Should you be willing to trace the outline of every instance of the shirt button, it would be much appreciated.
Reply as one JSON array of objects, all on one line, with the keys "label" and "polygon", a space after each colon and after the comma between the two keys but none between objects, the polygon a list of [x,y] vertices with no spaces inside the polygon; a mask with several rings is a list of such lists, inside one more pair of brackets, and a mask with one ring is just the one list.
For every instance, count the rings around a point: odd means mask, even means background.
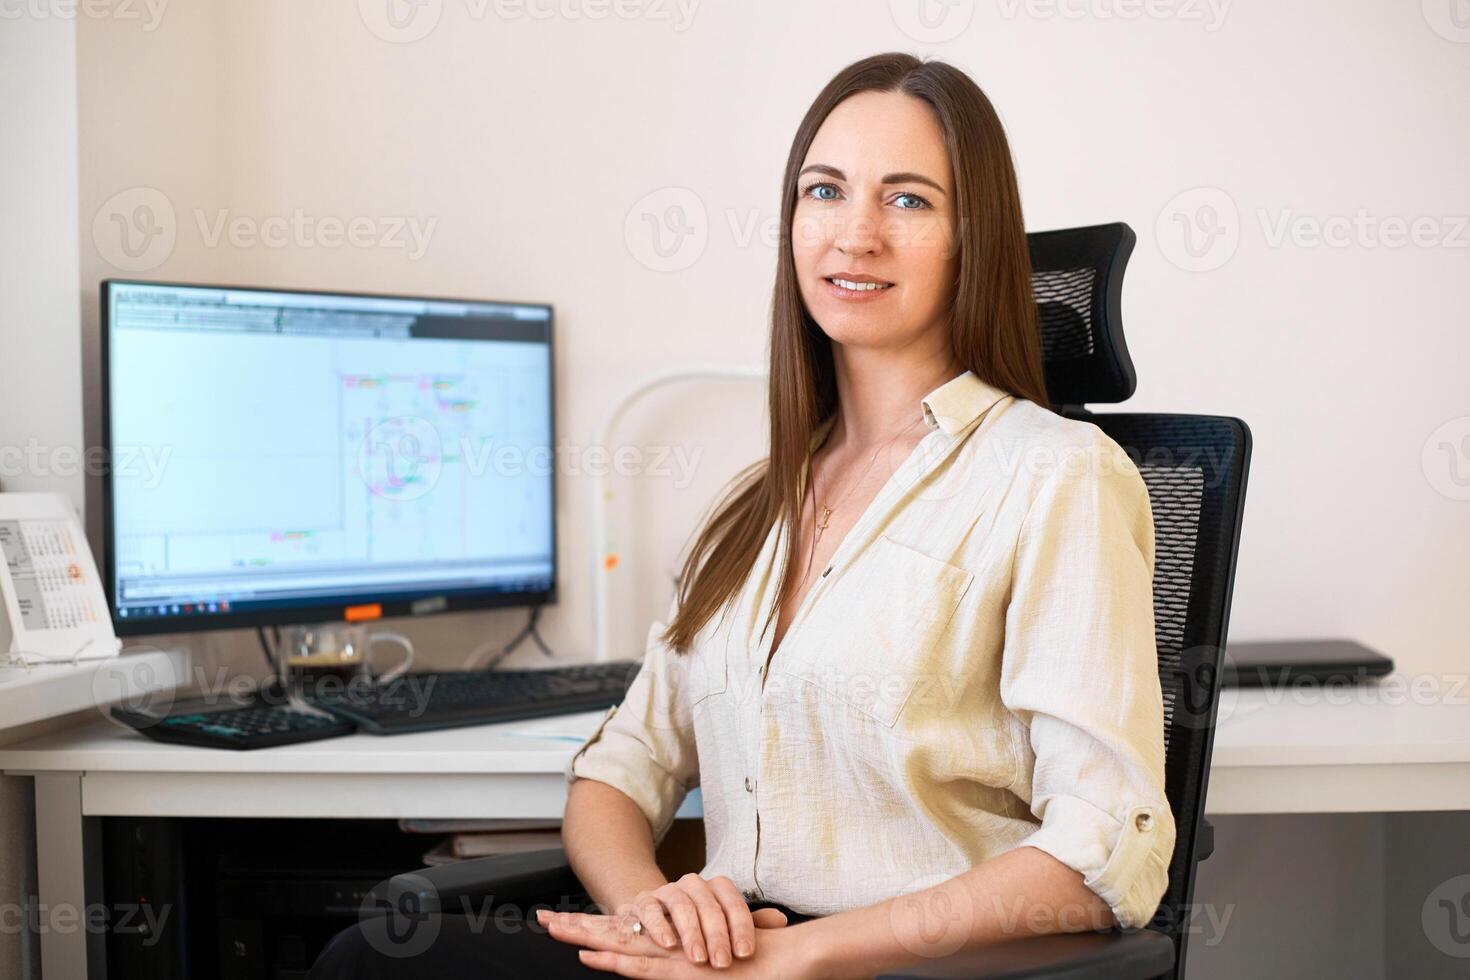
[{"label": "shirt button", "polygon": [[755,784],[753,778],[747,776],[744,781],[744,785],[747,792],[753,792]]},{"label": "shirt button", "polygon": [[826,577],[832,570],[832,566],[828,566],[823,572],[821,577]]},{"label": "shirt button", "polygon": [[1152,827],[1152,818],[1151,814],[1145,812],[1137,815],[1135,822],[1136,828],[1141,832],[1146,832]]}]

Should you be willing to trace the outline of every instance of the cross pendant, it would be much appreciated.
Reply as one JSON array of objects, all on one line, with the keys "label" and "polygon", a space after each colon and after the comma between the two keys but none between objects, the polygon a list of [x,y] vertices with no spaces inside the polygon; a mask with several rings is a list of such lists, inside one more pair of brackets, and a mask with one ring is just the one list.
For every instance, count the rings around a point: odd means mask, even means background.
[{"label": "cross pendant", "polygon": [[815,532],[814,543],[819,542],[823,531],[825,530],[832,512],[831,508],[824,506],[822,508],[823,513],[820,519],[815,526]]}]

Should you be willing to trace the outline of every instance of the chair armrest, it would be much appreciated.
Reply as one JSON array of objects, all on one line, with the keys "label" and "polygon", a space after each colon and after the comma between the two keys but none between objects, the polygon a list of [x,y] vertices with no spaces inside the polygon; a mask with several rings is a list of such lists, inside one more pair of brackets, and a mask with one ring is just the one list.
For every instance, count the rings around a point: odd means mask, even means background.
[{"label": "chair armrest", "polygon": [[1213,824],[1206,818],[1201,818],[1199,832],[1196,843],[1195,859],[1197,862],[1206,860],[1213,854],[1215,845],[1215,836]]},{"label": "chair armrest", "polygon": [[393,876],[387,883],[385,897],[392,908],[406,914],[429,914],[444,911],[457,911],[462,901],[472,902],[489,898],[520,903],[585,894],[580,883],[571,869],[564,850],[560,847],[460,861]]},{"label": "chair armrest", "polygon": [[921,964],[881,974],[879,980],[917,980],[921,978],[964,978],[968,980],[1150,980],[1171,975],[1175,957],[1174,943],[1165,935],[1146,929],[1123,933],[1118,931],[1057,934],[1010,940],[981,949],[935,959],[933,963]]}]

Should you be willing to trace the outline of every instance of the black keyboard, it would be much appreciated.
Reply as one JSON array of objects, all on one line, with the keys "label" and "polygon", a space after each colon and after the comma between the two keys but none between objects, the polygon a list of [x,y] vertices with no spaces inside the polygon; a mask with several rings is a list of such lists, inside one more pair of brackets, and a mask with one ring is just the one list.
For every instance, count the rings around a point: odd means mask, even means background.
[{"label": "black keyboard", "polygon": [[175,705],[166,714],[115,706],[111,709],[112,717],[145,735],[158,741],[204,747],[246,750],[330,738],[353,733],[356,726],[349,721],[336,717],[326,717],[297,710],[279,701],[252,699],[245,702],[229,701],[222,705],[196,704]]},{"label": "black keyboard", "polygon": [[642,664],[638,661],[623,660],[540,669],[457,672],[413,672],[371,689],[351,688],[340,694],[314,696],[311,702],[371,733],[390,734],[536,718],[604,708],[620,703]]}]

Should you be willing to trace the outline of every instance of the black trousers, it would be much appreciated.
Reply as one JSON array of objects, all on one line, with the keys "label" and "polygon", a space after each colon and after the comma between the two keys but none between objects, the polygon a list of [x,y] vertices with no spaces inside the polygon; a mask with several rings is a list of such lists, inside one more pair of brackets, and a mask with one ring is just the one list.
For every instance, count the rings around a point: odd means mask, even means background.
[{"label": "black trousers", "polygon": [[[411,980],[428,977],[437,980],[520,978],[535,977],[539,980],[562,980],[566,978],[606,978],[616,975],[582,965],[577,946],[557,940],[535,921],[534,911],[511,914],[474,916],[456,913],[434,914],[408,924],[385,915],[368,919],[337,933],[323,950],[308,975],[308,980]],[[785,913],[791,926],[812,919],[773,902],[749,902],[751,911],[772,906]]]}]

